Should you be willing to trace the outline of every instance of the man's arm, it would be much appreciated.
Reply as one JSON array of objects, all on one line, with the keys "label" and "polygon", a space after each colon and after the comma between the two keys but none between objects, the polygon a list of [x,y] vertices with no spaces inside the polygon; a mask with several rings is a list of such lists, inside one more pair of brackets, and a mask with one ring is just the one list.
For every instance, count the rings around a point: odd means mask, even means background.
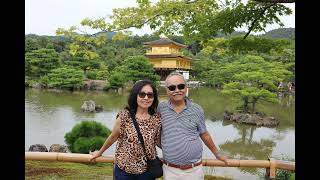
[{"label": "man's arm", "polygon": [[161,149],[162,149],[161,144],[161,126],[160,126],[157,131],[156,138],[155,137],[155,142],[156,146],[157,146]]},{"label": "man's arm", "polygon": [[214,143],[208,131],[203,132],[205,133],[200,134],[200,136],[205,145],[206,145],[215,156],[218,159],[225,162],[227,164],[228,164],[226,160],[228,159],[226,157],[221,155],[220,153],[219,155],[219,151],[218,149]]},{"label": "man's arm", "polygon": [[161,118],[161,112],[162,108],[161,108],[163,103],[164,102],[160,103],[159,104],[157,108],[157,113],[159,113],[160,119],[160,126],[158,130],[157,131],[156,137],[155,140],[155,144],[161,149],[162,149],[161,144],[161,135],[162,131]]}]

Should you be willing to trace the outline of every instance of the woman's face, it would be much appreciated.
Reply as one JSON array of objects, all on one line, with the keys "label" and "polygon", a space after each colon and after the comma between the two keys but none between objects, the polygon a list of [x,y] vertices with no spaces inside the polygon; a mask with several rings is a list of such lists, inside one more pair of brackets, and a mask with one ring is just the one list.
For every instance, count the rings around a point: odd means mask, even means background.
[{"label": "woman's face", "polygon": [[145,109],[148,109],[152,104],[154,100],[154,96],[152,87],[149,85],[145,85],[140,91],[137,96],[137,101],[138,107]]}]

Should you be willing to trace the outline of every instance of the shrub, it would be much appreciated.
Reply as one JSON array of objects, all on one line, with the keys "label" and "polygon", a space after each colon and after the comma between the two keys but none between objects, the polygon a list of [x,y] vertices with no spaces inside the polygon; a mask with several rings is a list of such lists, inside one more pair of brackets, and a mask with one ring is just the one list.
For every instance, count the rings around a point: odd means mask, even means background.
[{"label": "shrub", "polygon": [[108,78],[109,74],[110,73],[106,70],[100,70],[97,72],[96,79],[101,80],[106,80]]},{"label": "shrub", "polygon": [[75,152],[82,153],[89,153],[89,151],[99,150],[103,144],[105,140],[106,139],[100,136],[96,136],[96,137],[89,138],[85,137],[81,137],[76,140],[73,147]]},{"label": "shrub", "polygon": [[39,82],[45,86],[47,86],[49,82],[49,80],[48,76],[41,76]]},{"label": "shrub", "polygon": [[97,71],[95,70],[90,70],[92,71],[88,71],[87,74],[87,78],[90,79],[95,79],[93,80],[97,79]]},{"label": "shrub", "polygon": [[83,121],[79,124],[75,125],[71,131],[65,134],[65,141],[68,146],[68,148],[71,152],[76,153],[87,153],[90,151],[96,150],[100,148],[103,144],[105,139],[111,134],[111,131],[106,127],[100,123],[95,121]]},{"label": "shrub", "polygon": [[82,86],[84,78],[83,77],[83,72],[80,70],[75,69],[67,67],[65,67],[61,68],[53,69],[48,75],[48,85],[51,87],[61,88],[72,89],[76,89],[81,86]]},{"label": "shrub", "polygon": [[109,80],[111,90],[112,89],[116,89],[124,86],[124,85],[126,81],[126,77],[124,73],[116,71],[112,71],[112,72],[108,80]]},{"label": "shrub", "polygon": [[276,179],[279,180],[290,180],[291,178],[292,172],[288,171],[289,170],[278,169],[276,173]]},{"label": "shrub", "polygon": [[[276,174],[276,179],[279,180],[292,180],[292,179],[294,180],[295,178],[295,173],[291,171],[287,170],[279,169],[277,169]],[[281,155],[280,159],[286,161],[293,161],[294,163],[295,159],[285,155]]]},{"label": "shrub", "polygon": [[25,87],[32,87],[33,84],[37,83],[37,81],[32,79],[27,79],[29,80],[25,80]]}]

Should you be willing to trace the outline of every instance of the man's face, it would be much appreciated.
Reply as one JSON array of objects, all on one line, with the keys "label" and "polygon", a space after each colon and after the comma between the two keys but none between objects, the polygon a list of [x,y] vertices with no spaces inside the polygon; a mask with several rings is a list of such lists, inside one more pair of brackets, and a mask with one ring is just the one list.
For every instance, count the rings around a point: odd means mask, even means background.
[{"label": "man's face", "polygon": [[183,101],[185,97],[187,90],[186,84],[185,83],[182,77],[178,76],[173,76],[168,79],[167,80],[167,86],[166,88],[167,94],[171,100],[176,101]]}]

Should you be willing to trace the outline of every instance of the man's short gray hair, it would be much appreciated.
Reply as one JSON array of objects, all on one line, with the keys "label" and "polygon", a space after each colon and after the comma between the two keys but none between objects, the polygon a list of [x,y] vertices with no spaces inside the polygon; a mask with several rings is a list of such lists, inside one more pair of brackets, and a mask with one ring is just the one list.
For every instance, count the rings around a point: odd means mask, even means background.
[{"label": "man's short gray hair", "polygon": [[166,86],[168,85],[167,82],[170,77],[175,76],[179,76],[183,78],[181,79],[183,79],[185,84],[187,85],[187,81],[186,80],[182,74],[178,72],[171,72],[166,78],[165,82]]}]

